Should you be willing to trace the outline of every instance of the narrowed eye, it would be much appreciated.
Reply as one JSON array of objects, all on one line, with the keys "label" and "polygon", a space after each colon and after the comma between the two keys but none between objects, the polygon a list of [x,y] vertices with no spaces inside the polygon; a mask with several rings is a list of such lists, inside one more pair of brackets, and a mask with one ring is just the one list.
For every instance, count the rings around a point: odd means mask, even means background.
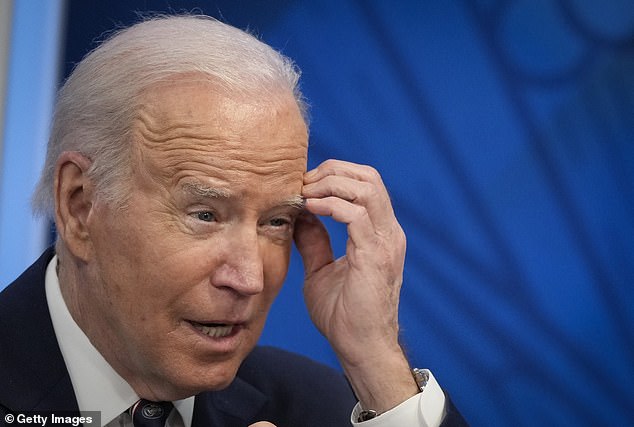
[{"label": "narrowed eye", "polygon": [[196,217],[200,220],[206,222],[211,222],[215,220],[215,217],[213,213],[208,211],[202,211],[196,213]]},{"label": "narrowed eye", "polygon": [[270,220],[269,224],[274,227],[283,227],[291,223],[286,219],[284,218],[274,218]]}]

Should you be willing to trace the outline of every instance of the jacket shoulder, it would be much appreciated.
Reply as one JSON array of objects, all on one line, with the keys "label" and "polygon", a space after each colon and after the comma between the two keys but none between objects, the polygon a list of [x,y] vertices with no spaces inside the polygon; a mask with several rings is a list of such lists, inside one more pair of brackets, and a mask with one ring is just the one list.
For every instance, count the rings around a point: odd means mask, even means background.
[{"label": "jacket shoulder", "polygon": [[77,410],[76,400],[64,361],[59,348],[49,313],[45,290],[45,270],[54,253],[50,247],[38,260],[17,279],[0,293],[0,349],[0,372],[3,376],[0,380],[0,409],[17,411],[30,410]]}]

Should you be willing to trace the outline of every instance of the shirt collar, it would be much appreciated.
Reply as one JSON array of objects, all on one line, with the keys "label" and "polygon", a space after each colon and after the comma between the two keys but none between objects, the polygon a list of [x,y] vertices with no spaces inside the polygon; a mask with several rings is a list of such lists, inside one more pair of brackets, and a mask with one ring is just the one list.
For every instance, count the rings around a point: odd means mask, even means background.
[{"label": "shirt collar", "polygon": [[[55,255],[46,268],[45,287],[49,310],[58,343],[72,382],[78,405],[80,411],[100,411],[102,426],[113,420],[135,403],[139,398],[131,387],[109,364],[92,344],[84,333],[75,322],[70,313],[62,296],[56,269],[58,259]],[[173,402],[175,407],[181,415],[185,427],[190,427],[193,415],[194,397]]]}]

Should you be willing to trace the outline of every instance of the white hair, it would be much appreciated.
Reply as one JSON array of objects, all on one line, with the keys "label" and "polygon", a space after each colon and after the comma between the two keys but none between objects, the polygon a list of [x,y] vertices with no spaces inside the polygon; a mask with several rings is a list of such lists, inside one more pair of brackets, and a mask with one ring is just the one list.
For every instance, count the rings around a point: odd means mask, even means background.
[{"label": "white hair", "polygon": [[250,34],[207,16],[157,16],[117,32],[86,56],[77,66],[59,91],[44,168],[33,198],[34,212],[54,218],[54,202],[53,191],[55,167],[59,155],[65,151],[79,151],[92,161],[88,174],[94,182],[98,196],[109,203],[121,204],[125,203],[131,168],[131,126],[140,106],[142,91],[170,76],[195,73],[209,76],[226,93],[242,93],[291,91],[306,121],[306,106],[298,86],[300,72],[290,60]]}]

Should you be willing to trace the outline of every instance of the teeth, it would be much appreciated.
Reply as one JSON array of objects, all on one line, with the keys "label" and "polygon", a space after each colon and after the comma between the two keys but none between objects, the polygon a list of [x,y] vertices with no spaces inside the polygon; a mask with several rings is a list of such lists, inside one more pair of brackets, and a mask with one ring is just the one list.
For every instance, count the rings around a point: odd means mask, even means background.
[{"label": "teeth", "polygon": [[208,326],[195,323],[192,323],[198,330],[207,335],[214,338],[219,338],[224,337],[230,335],[233,329],[233,325],[212,326]]}]

